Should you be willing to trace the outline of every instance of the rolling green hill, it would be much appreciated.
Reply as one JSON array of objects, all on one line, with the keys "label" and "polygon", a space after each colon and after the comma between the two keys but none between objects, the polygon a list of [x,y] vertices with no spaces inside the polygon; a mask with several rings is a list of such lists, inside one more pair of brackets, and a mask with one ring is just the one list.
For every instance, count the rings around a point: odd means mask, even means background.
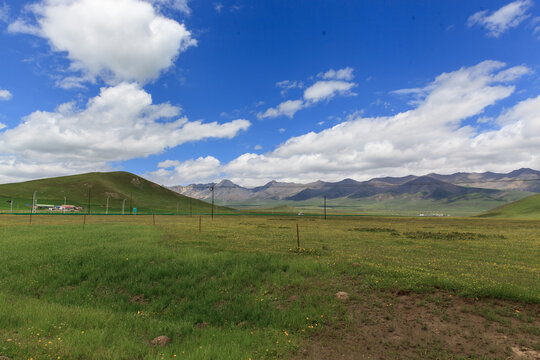
[{"label": "rolling green hill", "polygon": [[[138,209],[138,213],[190,213],[190,207],[193,214],[204,213],[210,213],[211,205],[205,202],[187,197],[174,192],[166,188],[135,175],[127,172],[109,172],[105,173],[91,173],[0,185],[0,211],[5,212],[10,210],[9,200],[13,200],[14,204],[13,208],[14,212],[29,212],[31,208],[32,197],[35,190],[38,204],[63,205],[65,196],[66,204],[80,206],[84,208],[83,212],[87,214],[90,194],[90,213],[105,213],[107,201],[109,197],[109,213],[121,213],[122,205],[125,199],[125,214],[130,213],[131,206]],[[224,208],[216,208],[216,211],[224,211]]]},{"label": "rolling green hill", "polygon": [[480,215],[480,217],[509,218],[520,219],[540,219],[540,194],[536,194],[500,207],[498,207]]}]

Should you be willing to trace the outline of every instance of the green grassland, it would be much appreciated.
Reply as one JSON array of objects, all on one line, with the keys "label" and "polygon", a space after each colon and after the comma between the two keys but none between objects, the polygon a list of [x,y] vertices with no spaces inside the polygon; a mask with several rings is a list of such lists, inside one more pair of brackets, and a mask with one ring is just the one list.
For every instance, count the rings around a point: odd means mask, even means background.
[{"label": "green grassland", "polygon": [[[444,214],[452,216],[472,216],[531,195],[533,193],[520,191],[510,191],[499,197],[494,197],[483,194],[469,194],[441,200],[423,199],[421,194],[408,194],[395,197],[383,196],[378,196],[367,198],[351,199],[347,198],[327,199],[327,213],[336,215],[345,214],[397,215],[402,216],[415,216],[421,214],[428,216],[432,214]],[[276,200],[252,201],[248,204],[233,201],[223,202],[218,199],[217,204],[233,207],[243,211],[285,212],[296,213],[301,212],[322,214],[324,210],[323,205],[324,200],[321,198],[302,201],[292,201]]]},{"label": "green grassland", "polygon": [[[79,216],[35,216],[30,226],[28,216],[2,215],[0,219],[0,355],[16,359],[262,359],[294,357],[319,334],[330,331],[348,316],[348,304],[365,302],[369,298],[378,307],[383,306],[372,297],[387,293],[386,317],[390,322],[397,315],[387,309],[395,302],[397,307],[396,291],[409,291],[420,294],[435,294],[441,291],[457,298],[503,301],[509,321],[485,308],[474,308],[486,318],[499,320],[507,343],[515,340],[516,345],[540,350],[538,339],[540,316],[540,223],[532,221],[444,218],[334,217],[325,221],[319,217],[233,216],[202,217],[199,230],[199,216],[163,216],[150,216],[89,216],[85,226]],[[416,358],[455,358],[455,350],[442,343],[434,351],[431,345],[412,347]],[[150,346],[150,340],[159,335],[169,336],[173,341],[166,347]],[[351,293],[351,303],[338,301],[334,295],[338,290]],[[384,356],[397,358],[403,350],[399,348]],[[532,306],[526,316],[513,309]],[[458,355],[463,358],[481,358],[482,353]],[[296,223],[299,229],[301,249],[297,248]],[[459,325],[469,326],[460,313]],[[363,314],[367,322],[374,308]],[[510,321],[520,321],[519,328]]]},{"label": "green grassland", "polygon": [[[207,203],[186,197],[128,172],[110,172],[106,173],[92,173],[24,182],[0,185],[0,212],[10,212],[9,199],[14,201],[13,212],[29,212],[33,194],[35,190],[39,204],[64,205],[64,196],[67,204],[84,207],[84,212],[88,211],[89,190],[90,192],[90,211],[94,213],[105,213],[107,201],[109,197],[109,213],[121,213],[122,203],[125,199],[125,212],[129,213],[130,206],[137,208],[139,212],[174,213],[188,214],[190,211],[196,214],[201,213],[210,213],[212,207]],[[227,209],[218,209],[223,212]]]},{"label": "green grassland", "polygon": [[536,220],[540,220],[540,194],[536,194],[525,198],[500,207],[498,207],[480,215],[481,217],[492,218],[526,219]]}]

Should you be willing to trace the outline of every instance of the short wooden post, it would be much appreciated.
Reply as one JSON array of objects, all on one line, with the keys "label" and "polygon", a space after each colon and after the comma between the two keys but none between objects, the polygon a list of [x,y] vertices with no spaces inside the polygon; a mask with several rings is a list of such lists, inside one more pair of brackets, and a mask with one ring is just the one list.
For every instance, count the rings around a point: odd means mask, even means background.
[{"label": "short wooden post", "polygon": [[300,249],[299,231],[299,227],[297,222],[296,226],[297,234],[297,248]]},{"label": "short wooden post", "polygon": [[199,216],[199,233],[201,233],[201,226],[202,218],[203,217]]},{"label": "short wooden post", "polygon": [[32,222],[32,213],[30,213],[29,223],[31,226]]},{"label": "short wooden post", "polygon": [[85,227],[86,223],[86,215],[87,217],[86,213],[83,217],[83,227]]}]

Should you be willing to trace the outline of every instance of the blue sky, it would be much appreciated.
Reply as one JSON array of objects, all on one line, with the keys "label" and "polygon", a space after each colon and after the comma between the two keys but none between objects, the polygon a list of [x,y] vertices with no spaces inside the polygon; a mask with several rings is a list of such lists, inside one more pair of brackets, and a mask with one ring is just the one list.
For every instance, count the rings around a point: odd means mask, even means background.
[{"label": "blue sky", "polygon": [[317,180],[337,181],[347,177],[362,180],[377,176],[474,171],[508,171],[521,167],[540,168],[540,8],[533,0],[501,1],[258,1],[150,0],[76,0],[0,1],[0,183],[94,171],[127,170],[168,185],[215,181],[226,178],[245,185],[259,185],[271,180],[307,182]]}]

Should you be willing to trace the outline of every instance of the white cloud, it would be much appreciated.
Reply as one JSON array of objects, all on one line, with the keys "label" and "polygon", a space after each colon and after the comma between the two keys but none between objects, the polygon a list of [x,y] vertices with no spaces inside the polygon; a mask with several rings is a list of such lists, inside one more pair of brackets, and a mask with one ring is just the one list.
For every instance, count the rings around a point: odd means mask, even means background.
[{"label": "white cloud", "polygon": [[184,14],[189,15],[191,14],[191,10],[188,4],[189,0],[145,0],[147,1],[155,4],[159,7],[166,7],[174,9],[184,13]]},{"label": "white cloud", "polygon": [[[0,158],[1,168],[12,166],[25,167],[29,169],[46,169],[57,174],[73,173],[83,169],[105,169],[110,167],[110,162],[120,161],[157,154],[183,143],[213,138],[233,138],[239,131],[246,130],[250,125],[250,121],[239,119],[221,124],[214,122],[190,121],[185,117],[178,118],[181,108],[166,103],[153,105],[150,95],[136,84],[122,83],[114,87],[101,89],[100,95],[90,99],[84,109],[77,109],[73,103],[62,104],[53,112],[37,111],[25,117],[19,126],[0,132],[0,153],[5,155]],[[6,175],[0,175],[0,182],[6,181]]]},{"label": "white cloud", "polygon": [[[256,115],[259,119],[270,118],[275,118],[281,116],[287,116],[292,119],[297,111],[324,100],[331,100],[335,95],[346,96],[357,95],[352,93],[351,89],[358,85],[352,82],[337,80],[321,80],[308,87],[304,92],[303,96],[304,100],[288,100],[281,103],[276,108],[269,108],[264,112],[260,112]],[[352,79],[353,68],[348,67],[337,71],[332,69],[325,73],[318,74],[319,77],[337,79]],[[281,95],[285,96],[288,90],[295,88],[304,88],[304,82],[285,80],[276,83],[277,87],[282,88]]]},{"label": "white cloud", "polygon": [[8,5],[4,3],[5,4],[0,5],[0,22],[8,22],[9,16],[9,7]]},{"label": "white cloud", "polygon": [[261,150],[262,148],[263,147],[259,144],[254,146],[254,150]]},{"label": "white cloud", "polygon": [[382,175],[399,176],[410,174],[423,174],[431,172],[450,173],[461,171],[509,171],[521,167],[540,168],[540,96],[520,102],[504,112],[491,123],[490,130],[480,130],[469,125],[463,125],[464,120],[478,116],[481,124],[487,120],[483,113],[486,108],[510,96],[516,88],[507,82],[528,72],[521,66],[505,69],[505,64],[494,61],[485,61],[474,66],[439,75],[434,81],[421,89],[429,89],[418,104],[411,110],[384,117],[363,118],[361,113],[331,128],[291,138],[273,151],[263,154],[246,153],[220,167],[215,173],[243,185],[258,185],[271,180],[308,182],[320,179],[335,181],[350,177],[360,180]]},{"label": "white cloud", "polygon": [[222,3],[218,3],[214,5],[215,10],[219,13],[221,13],[222,8],[223,10],[223,5]]},{"label": "white cloud", "polygon": [[292,118],[296,112],[303,108],[304,104],[302,100],[288,100],[280,104],[275,108],[271,108],[267,109],[264,113],[258,113],[257,116],[259,119],[270,118],[275,118],[279,116],[287,116],[290,118]]},{"label": "white cloud", "polygon": [[298,88],[303,88],[304,86],[303,82],[299,81],[295,81],[285,80],[283,81],[277,82],[276,85],[277,87],[282,88],[281,92],[280,92],[282,96],[286,96],[287,92],[291,89]]},{"label": "white cloud", "polygon": [[349,91],[357,85],[350,82],[331,80],[329,81],[319,81],[314,84],[306,89],[304,93],[304,98],[307,102],[314,103],[324,100],[328,100],[332,98],[338,94],[342,96],[349,95],[354,95]]},{"label": "white cloud", "polygon": [[488,35],[494,37],[498,37],[509,29],[516,27],[524,20],[528,17],[527,11],[533,4],[531,0],[517,0],[506,5],[490,14],[487,10],[480,11],[470,16],[467,22],[468,26],[479,25],[483,27],[488,31]]},{"label": "white cloud", "polygon": [[219,160],[211,156],[201,157],[183,162],[172,160],[167,160],[158,164],[158,170],[143,175],[148,179],[153,180],[159,183],[170,185],[187,184],[194,181],[204,183],[208,183],[214,181],[219,177],[220,166],[221,164]]},{"label": "white cloud", "polygon": [[354,76],[353,73],[354,69],[351,67],[345,67],[347,68],[337,70],[331,69],[325,73],[319,73],[318,76],[324,79],[343,80],[349,81],[353,80]]},{"label": "white cloud", "polygon": [[151,4],[140,0],[44,0],[27,8],[36,18],[35,23],[21,18],[9,25],[8,30],[14,33],[27,33],[46,38],[54,51],[66,54],[71,63],[70,70],[81,74],[79,83],[74,76],[67,77],[64,84],[77,86],[82,82],[100,77],[109,84],[116,84],[122,81],[136,81],[143,83],[157,78],[161,72],[172,66],[178,54],[197,43],[184,25],[158,14]]},{"label": "white cloud", "polygon": [[4,89],[0,89],[0,100],[9,100],[13,97],[10,91]]}]

